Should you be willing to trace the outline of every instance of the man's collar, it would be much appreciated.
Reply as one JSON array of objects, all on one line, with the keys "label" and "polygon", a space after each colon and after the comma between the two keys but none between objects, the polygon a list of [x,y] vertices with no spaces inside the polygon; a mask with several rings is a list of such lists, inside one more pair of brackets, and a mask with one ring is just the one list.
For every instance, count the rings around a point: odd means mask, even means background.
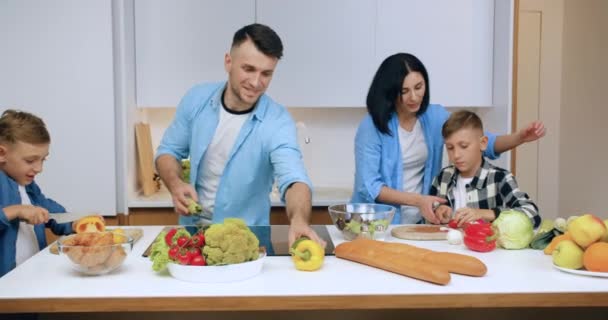
[{"label": "man's collar", "polygon": [[[258,100],[254,106],[252,113],[253,113],[253,118],[262,121],[266,112],[268,103],[268,99],[266,95],[262,94],[258,99]],[[211,99],[211,106],[216,110],[221,107],[222,103],[222,99],[224,91],[227,90],[227,82],[225,82],[223,86],[222,86],[216,91]]]}]

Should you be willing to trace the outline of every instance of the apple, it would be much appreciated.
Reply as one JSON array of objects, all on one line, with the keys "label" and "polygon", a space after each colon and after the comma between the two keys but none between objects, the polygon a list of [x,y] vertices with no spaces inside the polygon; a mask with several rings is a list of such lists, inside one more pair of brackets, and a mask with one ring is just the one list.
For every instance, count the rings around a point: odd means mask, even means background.
[{"label": "apple", "polygon": [[[606,242],[608,242],[608,233],[607,231],[604,235],[604,236],[601,240],[601,241]],[[608,219],[607,219],[603,221],[606,228],[608,231]]]},{"label": "apple", "polygon": [[595,216],[590,214],[585,214],[572,221],[568,227],[568,232],[570,233],[571,237],[577,244],[583,248],[586,248],[593,243],[596,242],[604,237],[608,231],[606,226],[602,220]]},{"label": "apple", "polygon": [[552,259],[554,264],[560,267],[571,269],[579,269],[583,267],[583,258],[584,252],[574,241],[570,240],[563,240],[557,245],[552,254]]}]

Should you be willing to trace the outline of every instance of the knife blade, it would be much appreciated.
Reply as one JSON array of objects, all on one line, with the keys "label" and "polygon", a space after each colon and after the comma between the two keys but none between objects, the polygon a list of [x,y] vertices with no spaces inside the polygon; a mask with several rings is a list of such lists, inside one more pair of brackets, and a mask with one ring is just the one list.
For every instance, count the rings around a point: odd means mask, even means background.
[{"label": "knife blade", "polygon": [[58,223],[63,223],[72,222],[91,214],[77,213],[49,213],[49,219],[53,219],[54,220]]}]

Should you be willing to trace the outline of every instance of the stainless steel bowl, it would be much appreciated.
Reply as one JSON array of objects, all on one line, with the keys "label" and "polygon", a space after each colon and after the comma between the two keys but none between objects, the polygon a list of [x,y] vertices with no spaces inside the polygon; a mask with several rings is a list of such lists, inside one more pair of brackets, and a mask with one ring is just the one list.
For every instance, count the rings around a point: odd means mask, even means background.
[{"label": "stainless steel bowl", "polygon": [[360,236],[376,240],[386,240],[389,233],[388,228],[395,214],[395,208],[389,205],[370,203],[350,203],[348,204],[340,204],[329,206],[328,209],[330,216],[334,224],[342,233],[343,237],[347,240],[352,240]]}]

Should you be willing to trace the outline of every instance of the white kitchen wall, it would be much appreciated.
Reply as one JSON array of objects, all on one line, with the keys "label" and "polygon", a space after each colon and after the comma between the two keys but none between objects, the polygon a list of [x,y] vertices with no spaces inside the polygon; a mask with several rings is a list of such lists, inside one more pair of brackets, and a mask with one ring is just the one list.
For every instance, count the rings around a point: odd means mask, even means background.
[{"label": "white kitchen wall", "polygon": [[608,172],[606,168],[608,153],[607,143],[608,129],[606,122],[608,118],[608,107],[606,100],[608,65],[606,61],[608,54],[608,1],[600,0],[566,0],[564,14],[562,88],[559,163],[559,215],[564,217],[588,212],[598,215],[604,219],[608,218],[605,197],[608,190]]}]

